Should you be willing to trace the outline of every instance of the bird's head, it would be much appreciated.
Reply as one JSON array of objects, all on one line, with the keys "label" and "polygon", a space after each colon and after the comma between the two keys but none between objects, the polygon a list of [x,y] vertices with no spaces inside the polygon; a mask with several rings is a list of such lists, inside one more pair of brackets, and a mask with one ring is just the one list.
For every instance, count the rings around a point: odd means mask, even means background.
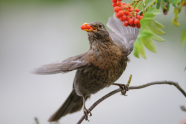
[{"label": "bird's head", "polygon": [[91,42],[95,40],[101,40],[105,38],[109,37],[109,34],[104,25],[100,22],[92,22],[90,23],[86,23],[81,26],[81,29],[85,31],[87,31],[89,40]]}]

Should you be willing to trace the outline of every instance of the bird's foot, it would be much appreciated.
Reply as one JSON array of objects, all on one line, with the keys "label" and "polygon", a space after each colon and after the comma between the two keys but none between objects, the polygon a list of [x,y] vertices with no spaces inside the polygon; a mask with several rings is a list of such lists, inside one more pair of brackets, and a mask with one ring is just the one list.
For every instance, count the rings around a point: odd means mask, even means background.
[{"label": "bird's foot", "polygon": [[121,84],[120,88],[122,89],[121,92],[122,95],[127,96],[126,93],[129,89],[128,86],[129,85]]},{"label": "bird's foot", "polygon": [[114,83],[113,85],[117,85],[118,86],[122,89],[121,92],[122,95],[127,96],[126,93],[129,89],[128,86],[129,85],[121,84]]},{"label": "bird's foot", "polygon": [[92,115],[91,111],[90,111],[85,108],[84,109],[85,120],[89,121],[88,119],[88,115],[89,113],[91,117]]}]

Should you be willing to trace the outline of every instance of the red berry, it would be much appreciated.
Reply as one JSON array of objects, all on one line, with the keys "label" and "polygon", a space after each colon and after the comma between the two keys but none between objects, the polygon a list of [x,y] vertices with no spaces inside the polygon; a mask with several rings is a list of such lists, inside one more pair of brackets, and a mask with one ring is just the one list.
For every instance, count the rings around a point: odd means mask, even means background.
[{"label": "red berry", "polygon": [[140,28],[140,23],[137,25],[135,26],[138,28]]},{"label": "red berry", "polygon": [[119,0],[117,3],[118,6],[122,4]]},{"label": "red berry", "polygon": [[123,0],[119,0],[117,1],[121,1]]},{"label": "red berry", "polygon": [[135,9],[131,8],[130,7],[129,12],[133,12],[133,10]]},{"label": "red berry", "polygon": [[117,12],[116,14],[116,17],[119,18],[120,18],[120,16]]},{"label": "red berry", "polygon": [[139,12],[141,10],[137,8],[136,11],[137,12]]},{"label": "red berry", "polygon": [[122,15],[124,16],[120,17],[121,22],[122,21],[126,21],[127,18],[126,15]]},{"label": "red berry", "polygon": [[116,3],[118,1],[116,0],[112,0],[113,3]]},{"label": "red berry", "polygon": [[127,16],[126,20],[129,20],[131,18]]},{"label": "red berry", "polygon": [[125,21],[122,16],[121,18],[120,16],[120,19],[122,22]]},{"label": "red berry", "polygon": [[134,23],[134,19],[132,18],[131,17],[128,21],[129,25],[133,25]]},{"label": "red berry", "polygon": [[139,24],[139,19],[134,19],[134,24],[137,25]]},{"label": "red berry", "polygon": [[123,25],[126,26],[128,26],[128,21],[125,21]]},{"label": "red berry", "polygon": [[123,11],[125,15],[127,11],[125,9],[124,11]]},{"label": "red berry", "polygon": [[140,16],[140,19],[144,18],[142,17],[144,16]]},{"label": "red berry", "polygon": [[129,2],[128,4],[127,2],[126,6],[130,6]]},{"label": "red berry", "polygon": [[115,8],[114,6],[114,11],[117,12],[121,10],[121,7],[117,6]]},{"label": "red berry", "polygon": [[114,7],[118,5],[116,3],[112,3],[113,8]]},{"label": "red berry", "polygon": [[125,14],[128,15],[130,14],[129,11],[126,11]]},{"label": "red berry", "polygon": [[89,27],[86,25],[84,25],[85,29],[87,29]]},{"label": "red berry", "polygon": [[89,29],[92,27],[90,25],[86,25],[86,28]]},{"label": "red berry", "polygon": [[137,18],[140,19],[140,15],[137,15]]},{"label": "red berry", "polygon": [[81,25],[81,29],[84,30],[86,28],[85,25]]},{"label": "red berry", "polygon": [[123,16],[124,14],[123,10],[120,10],[118,13],[119,17]]},{"label": "red berry", "polygon": [[122,5],[126,5],[126,3],[122,3]]}]

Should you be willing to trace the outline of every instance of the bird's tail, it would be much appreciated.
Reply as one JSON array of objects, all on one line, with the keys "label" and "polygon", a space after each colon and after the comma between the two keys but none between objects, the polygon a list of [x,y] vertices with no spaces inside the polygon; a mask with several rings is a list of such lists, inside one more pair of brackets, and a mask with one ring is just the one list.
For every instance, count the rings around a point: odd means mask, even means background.
[{"label": "bird's tail", "polygon": [[58,121],[59,119],[67,114],[73,113],[77,111],[81,110],[81,109],[83,105],[83,97],[79,96],[76,94],[74,88],[73,90],[66,100],[60,108],[50,117],[49,122],[51,122]]}]

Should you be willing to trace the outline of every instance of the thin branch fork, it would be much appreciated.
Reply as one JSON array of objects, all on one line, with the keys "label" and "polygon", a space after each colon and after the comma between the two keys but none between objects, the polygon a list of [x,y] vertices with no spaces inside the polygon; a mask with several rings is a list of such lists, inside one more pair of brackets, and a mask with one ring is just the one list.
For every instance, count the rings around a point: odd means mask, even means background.
[{"label": "thin branch fork", "polygon": [[[186,92],[180,87],[178,83],[171,81],[157,81],[149,83],[143,85],[137,86],[129,86],[128,89],[131,90],[136,89],[140,89],[153,85],[161,84],[165,84],[174,85],[186,98]],[[117,89],[107,94],[95,102],[95,103],[87,110],[91,112],[97,105],[107,98],[119,92],[121,92],[122,89],[120,88]],[[77,124],[81,124],[82,120],[83,121],[85,117],[84,114],[79,121],[78,120]],[[130,76],[127,86],[128,85],[130,84],[131,77],[133,76]]]}]

